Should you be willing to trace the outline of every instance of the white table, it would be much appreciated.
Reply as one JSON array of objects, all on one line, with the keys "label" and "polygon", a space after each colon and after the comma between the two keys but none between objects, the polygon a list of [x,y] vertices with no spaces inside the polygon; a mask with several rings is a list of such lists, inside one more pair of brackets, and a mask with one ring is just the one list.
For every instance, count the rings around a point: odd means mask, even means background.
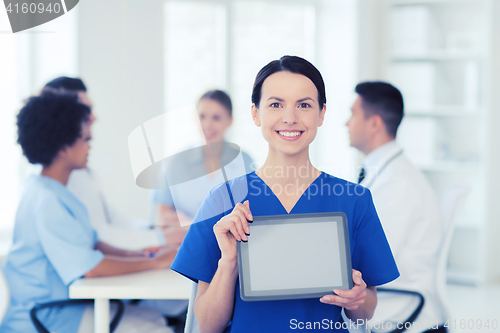
[{"label": "white table", "polygon": [[110,316],[109,299],[152,299],[175,300],[188,300],[190,296],[191,284],[188,279],[169,269],[164,269],[160,270],[153,270],[116,276],[91,278],[81,278],[73,282],[69,287],[69,297],[73,299],[95,299],[94,314],[95,325],[94,328],[95,333],[109,333]]}]

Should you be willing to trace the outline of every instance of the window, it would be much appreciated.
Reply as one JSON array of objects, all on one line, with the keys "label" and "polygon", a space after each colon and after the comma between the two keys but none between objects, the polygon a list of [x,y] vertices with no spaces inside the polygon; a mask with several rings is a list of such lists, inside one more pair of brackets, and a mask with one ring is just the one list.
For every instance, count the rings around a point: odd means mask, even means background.
[{"label": "window", "polygon": [[[259,166],[266,158],[267,144],[259,133],[259,128],[248,125],[251,120],[250,111],[250,99],[253,81],[258,70],[272,59],[277,59],[285,54],[299,55],[314,62],[315,39],[315,8],[312,1],[296,1],[291,4],[281,1],[195,1],[191,2],[169,1],[165,4],[165,83],[166,110],[173,110],[195,102],[205,91],[216,88],[226,90],[232,96],[234,121],[226,139],[239,145],[254,158]],[[245,139],[249,137],[256,138],[251,140]]]},{"label": "window", "polygon": [[[24,182],[28,175],[34,172],[39,172],[40,168],[29,165],[22,155],[21,149],[16,142],[16,121],[15,117],[22,105],[24,99],[38,92],[46,82],[58,76],[74,76],[78,75],[77,38],[77,26],[78,8],[56,19],[40,26],[15,34],[8,33],[0,34],[0,85],[0,143],[2,158],[0,173],[1,182],[0,191],[0,254],[6,253],[11,239],[11,234],[16,211]],[[11,31],[6,11],[0,10],[0,31],[4,32]]]}]

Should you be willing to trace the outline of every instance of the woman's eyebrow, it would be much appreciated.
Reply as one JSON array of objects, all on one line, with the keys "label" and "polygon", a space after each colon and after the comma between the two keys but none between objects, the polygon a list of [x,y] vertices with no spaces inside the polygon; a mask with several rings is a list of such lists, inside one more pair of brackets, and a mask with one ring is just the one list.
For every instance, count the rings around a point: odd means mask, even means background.
[{"label": "woman's eyebrow", "polygon": [[309,97],[307,97],[297,100],[297,103],[303,102],[307,100],[310,100],[314,102],[314,101],[313,99]]},{"label": "woman's eyebrow", "polygon": [[276,97],[273,97],[273,96],[269,98],[268,101],[272,99],[279,100],[277,101],[283,102],[284,100],[280,98]]}]

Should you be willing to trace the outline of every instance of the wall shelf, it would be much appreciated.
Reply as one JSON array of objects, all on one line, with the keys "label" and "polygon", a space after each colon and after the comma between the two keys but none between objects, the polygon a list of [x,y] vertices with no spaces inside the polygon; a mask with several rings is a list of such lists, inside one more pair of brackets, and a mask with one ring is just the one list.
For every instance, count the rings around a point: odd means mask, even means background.
[{"label": "wall shelf", "polygon": [[498,76],[500,72],[500,63],[493,61],[500,56],[500,40],[496,33],[500,25],[500,3],[490,0],[361,0],[360,20],[359,65],[360,81],[379,80],[390,82],[401,90],[405,101],[405,117],[398,133],[398,141],[413,162],[421,161],[417,165],[427,178],[437,194],[443,193],[447,186],[456,183],[470,186],[471,190],[466,202],[459,208],[456,229],[450,250],[448,276],[450,281],[475,285],[500,279],[500,267],[487,264],[492,261],[499,262],[500,245],[497,240],[500,232],[496,207],[498,200],[497,190],[500,185],[500,176],[495,171],[500,164],[498,150],[494,142],[500,142],[500,134],[495,125],[500,122]]},{"label": "wall shelf", "polygon": [[395,62],[434,61],[438,62],[443,61],[483,61],[485,58],[485,56],[479,53],[470,52],[456,51],[437,50],[435,51],[429,51],[422,54],[411,54],[395,53],[390,56],[390,60]]},{"label": "wall shelf", "polygon": [[467,162],[445,161],[438,161],[428,164],[418,164],[417,166],[424,172],[434,172],[457,173],[464,173],[472,175],[475,174],[479,174],[481,171],[481,164],[477,162]]},{"label": "wall shelf", "polygon": [[478,3],[482,1],[487,1],[485,0],[392,0],[390,3],[395,6],[410,5],[420,5],[425,4],[423,5],[444,4],[450,4],[465,3],[469,3],[473,4]]},{"label": "wall shelf", "polygon": [[435,106],[427,108],[406,108],[405,112],[405,116],[416,117],[480,117],[484,110],[481,108],[469,108],[461,106],[454,106],[450,105],[448,106]]}]

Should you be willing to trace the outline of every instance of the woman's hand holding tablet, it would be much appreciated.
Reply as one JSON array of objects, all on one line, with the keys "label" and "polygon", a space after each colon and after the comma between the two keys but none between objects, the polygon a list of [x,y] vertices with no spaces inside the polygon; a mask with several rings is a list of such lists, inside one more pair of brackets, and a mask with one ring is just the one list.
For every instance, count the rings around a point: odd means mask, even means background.
[{"label": "woman's hand holding tablet", "polygon": [[322,303],[336,305],[340,307],[343,307],[347,310],[356,310],[361,305],[365,302],[365,298],[367,293],[366,288],[366,284],[362,278],[362,273],[354,269],[352,269],[352,275],[354,284],[353,288],[349,290],[345,290],[337,289],[333,290],[336,295],[327,295],[323,296],[320,300]]},{"label": "woman's hand holding tablet", "polygon": [[326,304],[336,305],[345,308],[347,316],[353,321],[360,319],[372,318],[377,301],[376,292],[376,287],[368,287],[362,277],[362,273],[352,268],[352,274],[354,285],[353,289],[347,290],[334,289],[335,295],[325,295],[319,301]]},{"label": "woman's hand holding tablet", "polygon": [[237,259],[237,241],[248,241],[247,237],[250,233],[248,222],[254,221],[249,206],[249,202],[247,199],[243,204],[239,203],[237,204],[231,213],[224,217],[215,224],[213,229],[220,249],[222,254],[221,258],[228,259]]}]

